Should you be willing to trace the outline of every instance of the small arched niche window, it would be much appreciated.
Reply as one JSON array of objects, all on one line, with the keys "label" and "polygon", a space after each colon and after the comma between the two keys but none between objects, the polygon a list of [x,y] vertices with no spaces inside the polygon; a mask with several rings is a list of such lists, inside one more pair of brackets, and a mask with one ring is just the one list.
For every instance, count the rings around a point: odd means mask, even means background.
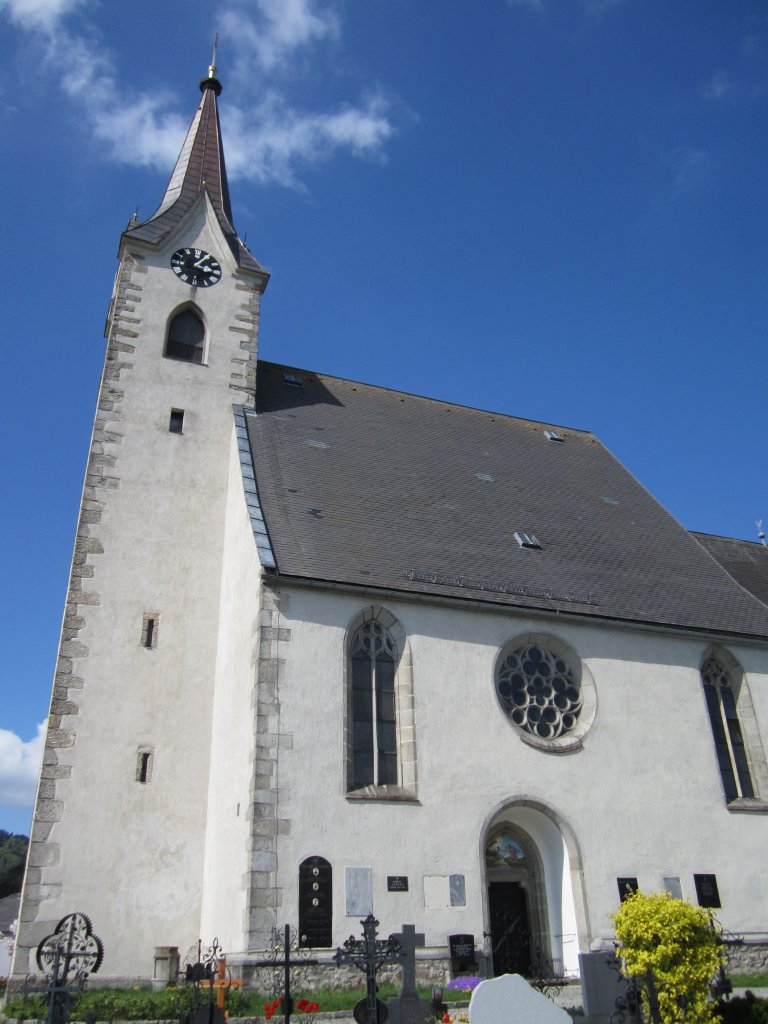
[{"label": "small arched niche window", "polygon": [[709,653],[702,664],[701,673],[703,688],[726,802],[730,805],[745,802],[756,802],[759,796],[764,795],[767,770],[753,706],[741,665],[727,651],[718,648]]},{"label": "small arched niche window", "polygon": [[166,357],[199,364],[203,364],[205,345],[205,328],[199,315],[191,308],[187,307],[172,318],[169,324],[165,350]]},{"label": "small arched niche window", "polygon": [[368,798],[414,799],[416,794],[416,764],[413,705],[413,685],[410,654],[407,648],[404,630],[396,618],[384,608],[372,606],[355,619],[348,633],[347,656],[347,790],[349,795]]}]

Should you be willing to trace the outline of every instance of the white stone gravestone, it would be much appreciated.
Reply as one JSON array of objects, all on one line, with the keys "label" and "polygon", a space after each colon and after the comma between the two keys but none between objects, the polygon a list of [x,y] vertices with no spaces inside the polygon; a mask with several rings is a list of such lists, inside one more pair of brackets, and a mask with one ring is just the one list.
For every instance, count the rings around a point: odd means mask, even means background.
[{"label": "white stone gravestone", "polygon": [[482,982],[473,991],[469,1007],[470,1024],[574,1024],[571,1016],[531,986],[520,975],[504,975]]}]

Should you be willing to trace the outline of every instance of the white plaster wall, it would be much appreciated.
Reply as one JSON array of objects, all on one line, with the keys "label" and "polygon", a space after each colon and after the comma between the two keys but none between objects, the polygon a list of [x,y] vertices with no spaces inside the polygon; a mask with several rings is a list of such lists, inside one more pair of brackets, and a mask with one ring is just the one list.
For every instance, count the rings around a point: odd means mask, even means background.
[{"label": "white plaster wall", "polygon": [[229,461],[229,480],[225,516],[225,531],[213,716],[213,737],[210,769],[201,933],[207,943],[217,936],[224,951],[241,951],[244,947],[245,903],[250,864],[250,826],[249,803],[255,723],[255,662],[258,656],[260,585],[260,566],[244,496],[236,439],[233,431]]},{"label": "white plaster wall", "polygon": [[[155,945],[178,945],[183,952],[199,938],[209,784],[211,721],[218,650],[217,637],[232,429],[232,358],[241,356],[241,335],[230,330],[244,293],[235,289],[235,264],[206,200],[158,253],[130,244],[143,258],[132,277],[141,287],[136,304],[135,351],[120,358],[133,366],[122,371],[119,386],[124,392],[118,419],[107,414],[111,429],[122,435],[114,474],[120,479],[117,489],[104,489],[105,507],[97,535],[105,550],[92,560],[94,574],[86,588],[99,594],[99,605],[85,609],[85,624],[78,637],[89,653],[75,664],[85,683],[78,697],[79,711],[62,719],[62,728],[75,731],[74,746],[58,751],[60,765],[72,765],[71,779],[58,781],[57,798],[63,800],[63,816],[50,831],[50,865],[43,867],[43,900],[37,926],[76,910],[88,913],[106,945],[102,975],[151,975]],[[205,319],[209,342],[207,365],[201,366],[162,358],[166,326],[173,309],[194,297]],[[169,267],[169,255],[182,244],[195,244],[217,255],[225,273],[212,289],[191,289],[177,279]],[[155,747],[152,781],[144,786],[135,781],[137,747]],[[160,613],[158,649],[140,647],[143,613]],[[170,408],[185,409],[183,436],[168,433]]]},{"label": "white plaster wall", "polygon": [[[488,816],[506,802],[530,802],[548,808],[569,826],[584,862],[583,884],[587,914],[579,913],[579,947],[612,934],[611,914],[618,908],[617,876],[636,875],[643,889],[661,889],[663,874],[680,875],[685,897],[695,900],[693,872],[716,873],[723,905],[719,918],[730,930],[768,931],[766,844],[768,840],[768,814],[732,814],[725,806],[698,670],[707,640],[592,624],[526,618],[514,613],[431,607],[419,602],[383,602],[405,627],[413,658],[420,805],[347,801],[343,789],[343,668],[345,627],[361,609],[376,599],[294,588],[283,625],[292,629],[290,642],[281,644],[283,724],[294,736],[293,750],[283,753],[279,815],[292,819],[292,834],[280,839],[279,882],[285,889],[284,919],[297,921],[296,873],[301,859],[314,854],[328,858],[334,870],[334,943],[360,927],[344,913],[344,867],[373,867],[374,909],[384,934],[410,921],[426,932],[428,944],[441,948],[451,932],[472,932],[478,940],[487,926],[481,882],[481,839]],[[553,755],[525,744],[499,707],[493,685],[494,665],[501,645],[527,631],[549,632],[570,644],[590,668],[597,688],[598,714],[581,750]],[[747,671],[764,737],[768,738],[768,655],[765,649],[735,644],[729,648]],[[424,909],[422,875],[455,873],[466,875],[467,908]],[[558,888],[563,869],[554,841],[533,818],[529,824],[553,875],[547,883]],[[408,875],[409,893],[386,892],[387,874]]]}]

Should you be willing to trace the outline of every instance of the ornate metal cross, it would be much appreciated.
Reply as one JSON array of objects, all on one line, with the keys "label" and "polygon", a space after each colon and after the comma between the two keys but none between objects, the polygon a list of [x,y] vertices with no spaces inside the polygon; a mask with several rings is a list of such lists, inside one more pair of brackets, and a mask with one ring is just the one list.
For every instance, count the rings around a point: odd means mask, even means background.
[{"label": "ornate metal cross", "polygon": [[379,1024],[379,1004],[376,995],[376,975],[382,966],[390,964],[399,964],[403,962],[404,954],[399,940],[394,935],[385,940],[378,940],[376,936],[379,922],[371,913],[361,923],[363,927],[363,940],[356,939],[351,935],[344,943],[344,948],[338,948],[334,958],[337,966],[351,964],[363,971],[366,977],[366,1024]]},{"label": "ornate metal cross", "polygon": [[250,965],[256,968],[279,967],[284,969],[283,1004],[283,1011],[286,1024],[290,1024],[290,1019],[294,1008],[291,993],[291,969],[300,967],[317,965],[318,960],[301,957],[292,959],[291,954],[290,925],[286,924],[284,931],[284,954],[282,958],[276,957],[272,960],[258,961]]},{"label": "ornate metal cross", "polygon": [[[44,991],[48,999],[47,1024],[66,1024],[74,997],[73,993],[81,991],[85,988],[89,975],[98,971],[103,959],[103,945],[99,937],[93,934],[90,920],[84,913],[73,913],[61,919],[53,933],[42,940],[36,951],[36,959],[39,969],[45,974],[46,988],[34,989],[25,984],[25,992]],[[28,981],[34,981],[33,975]]]}]

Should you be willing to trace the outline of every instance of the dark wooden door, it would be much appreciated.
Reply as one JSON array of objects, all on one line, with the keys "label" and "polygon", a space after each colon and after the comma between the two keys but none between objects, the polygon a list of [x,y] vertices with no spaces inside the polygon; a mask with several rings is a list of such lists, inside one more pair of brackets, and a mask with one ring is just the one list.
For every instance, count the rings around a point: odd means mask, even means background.
[{"label": "dark wooden door", "polygon": [[515,973],[525,976],[529,976],[531,967],[529,926],[526,893],[520,884],[515,882],[491,882],[489,888],[489,903],[494,976],[509,973]]}]

